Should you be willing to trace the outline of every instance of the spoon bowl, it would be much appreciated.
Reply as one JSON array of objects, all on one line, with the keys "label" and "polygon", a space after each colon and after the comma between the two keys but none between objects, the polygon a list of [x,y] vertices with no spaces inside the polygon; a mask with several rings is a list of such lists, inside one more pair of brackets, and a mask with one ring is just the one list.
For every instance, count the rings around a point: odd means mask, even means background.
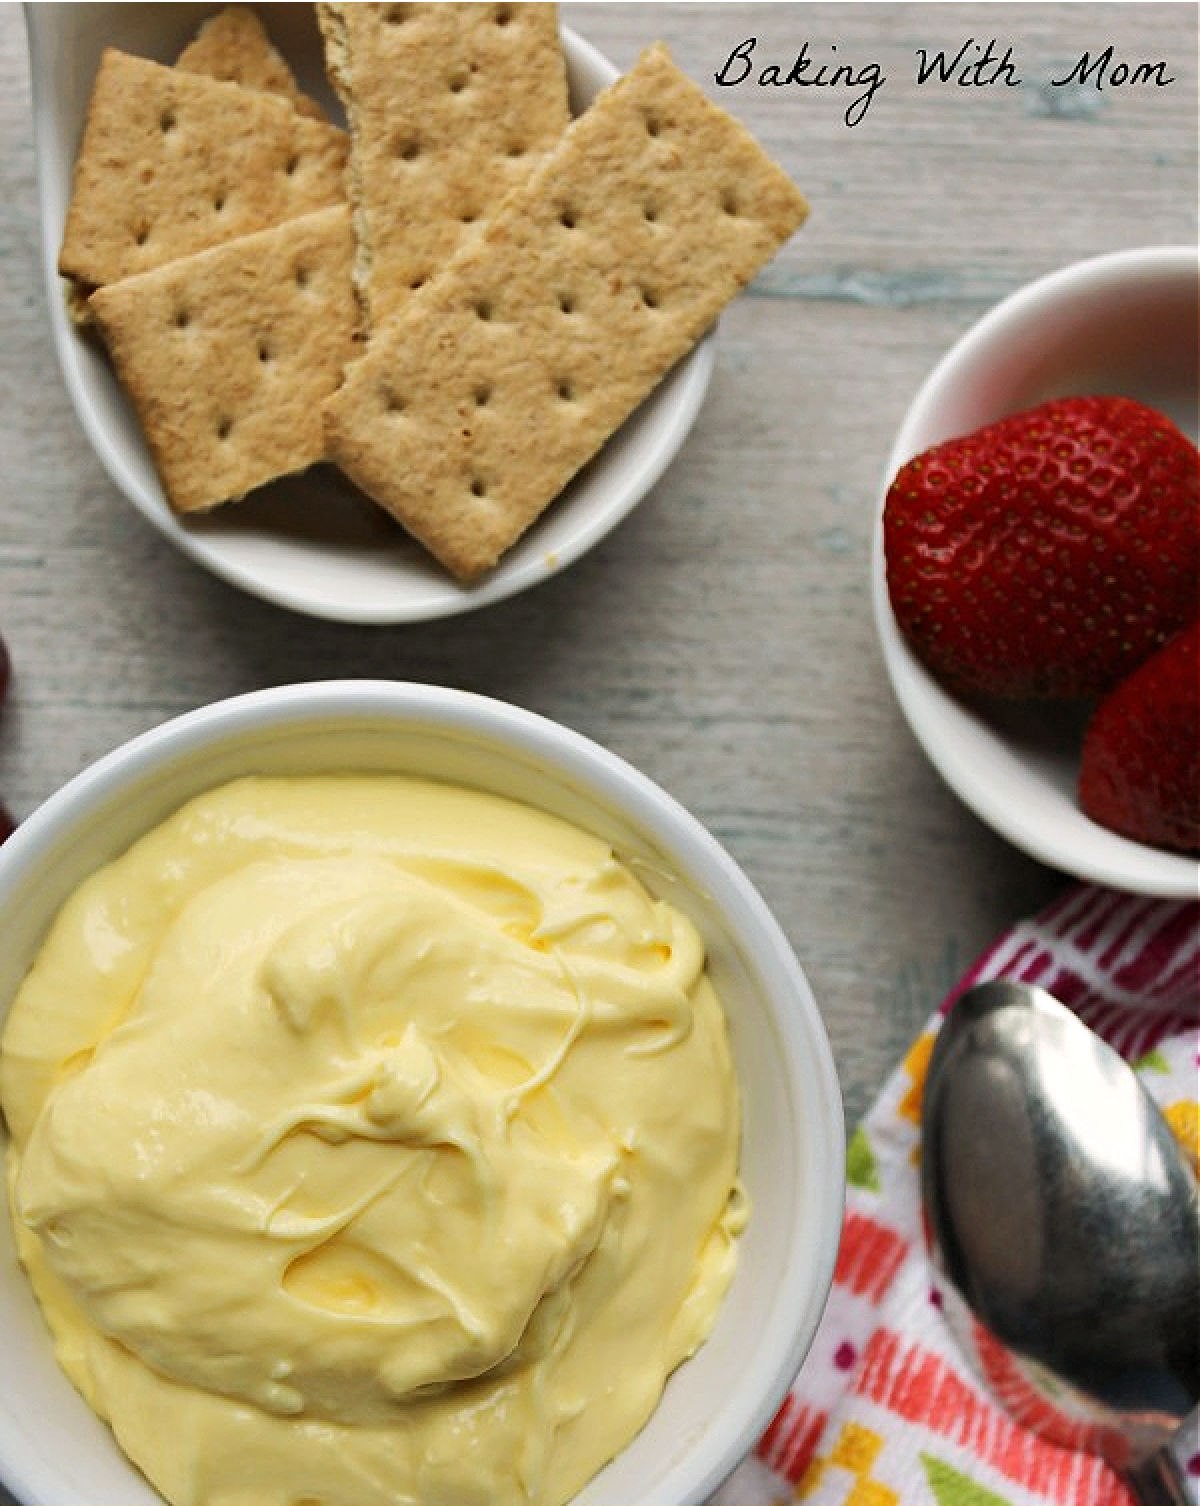
[{"label": "spoon bowl", "polygon": [[947,1320],[984,1381],[1021,1423],[1067,1446],[1101,1454],[1151,1501],[1188,1501],[1167,1447],[1200,1400],[1200,1211],[1196,1179],[1159,1110],[1130,1066],[1059,1002],[1040,988],[993,980],[963,994],[938,1034],[926,1079],[922,1111],[922,1196],[927,1234]]}]

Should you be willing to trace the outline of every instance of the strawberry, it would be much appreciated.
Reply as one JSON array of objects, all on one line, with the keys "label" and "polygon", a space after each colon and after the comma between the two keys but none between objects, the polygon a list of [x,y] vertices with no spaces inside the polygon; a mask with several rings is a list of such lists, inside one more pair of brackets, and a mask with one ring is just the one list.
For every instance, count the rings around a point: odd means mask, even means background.
[{"label": "strawberry", "polygon": [[1200,853],[1200,623],[1194,623],[1163,646],[1099,703],[1085,733],[1079,781],[1079,805],[1093,820],[1140,843]]},{"label": "strawberry", "polygon": [[1074,397],[1051,401],[936,446],[905,464],[887,493],[883,521],[888,590],[898,626],[924,664],[954,692],[1014,697],[1087,697],[1106,691],[1196,614],[1200,575],[1200,470],[1196,448],[1168,419],[1144,405],[1122,397]]}]

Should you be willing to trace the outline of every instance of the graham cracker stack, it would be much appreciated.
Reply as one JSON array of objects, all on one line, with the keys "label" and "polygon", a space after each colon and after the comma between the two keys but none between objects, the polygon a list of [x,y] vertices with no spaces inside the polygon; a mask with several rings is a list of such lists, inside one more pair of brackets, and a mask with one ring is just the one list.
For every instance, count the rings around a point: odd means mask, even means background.
[{"label": "graham cracker stack", "polygon": [[87,291],[342,200],[347,136],[327,123],[300,116],[285,98],[163,65],[110,48],[104,52],[89,106],[59,258],[59,271]]},{"label": "graham cracker stack", "polygon": [[320,104],[301,91],[289,66],[270,40],[260,18],[251,7],[239,4],[228,6],[207,19],[176,60],[176,68],[281,96],[289,101],[298,112],[316,119],[327,119]]},{"label": "graham cracker stack", "polygon": [[381,323],[447,262],[469,232],[559,138],[569,119],[566,75],[554,4],[353,3],[317,5],[318,19],[325,42],[327,69],[346,111],[352,141],[347,187],[354,208],[359,250],[355,279],[371,324]]},{"label": "graham cracker stack", "polygon": [[488,571],[712,323],[720,310],[807,216],[805,199],[741,125],[702,95],[658,44],[581,115],[448,267],[371,334],[365,353],[325,407],[329,457],[461,579],[469,581]]},{"label": "graham cracker stack", "polygon": [[325,456],[321,406],[337,386],[355,350],[357,303],[350,278],[354,247],[349,208],[343,202],[105,286],[91,295],[91,308],[121,382],[134,407],[168,499],[181,514],[209,508],[277,478],[303,470]]}]

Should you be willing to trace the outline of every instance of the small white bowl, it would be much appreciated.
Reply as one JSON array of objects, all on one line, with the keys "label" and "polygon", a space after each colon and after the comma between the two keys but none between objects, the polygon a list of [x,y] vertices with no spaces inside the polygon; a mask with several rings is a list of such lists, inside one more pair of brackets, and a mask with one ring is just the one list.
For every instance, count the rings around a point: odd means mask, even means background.
[{"label": "small white bowl", "polygon": [[883,477],[874,543],[873,604],[884,660],[899,704],[914,734],[947,784],[987,824],[1037,860],[1086,880],[1158,897],[1195,897],[1200,883],[1200,865],[1186,857],[1138,844],[1093,823],[1078,807],[1076,791],[1084,719],[1079,708],[1024,705],[986,710],[949,695],[923,667],[899,633],[888,598],[882,543],[882,511],[887,489],[903,462],[935,444],[1050,398],[1087,393],[1120,394],[1140,400],[1169,415],[1194,441],[1197,436],[1197,316],[1200,270],[1196,248],[1182,246],[1139,249],[1091,258],[1040,278],[999,303],[948,352],[918,392],[898,434]]},{"label": "small white bowl", "polygon": [[[735,1277],[709,1341],[671,1377],[660,1406],[642,1432],[577,1498],[578,1506],[619,1501],[658,1506],[699,1506],[755,1443],[779,1405],[812,1340],[830,1286],[840,1231],[844,1180],[843,1111],[826,1033],[801,967],[761,898],[712,836],[663,791],[607,750],[541,717],[471,693],[396,682],[351,681],[301,685],[252,693],[184,715],[137,738],[79,775],[29,817],[0,849],[0,912],[5,916],[5,945],[0,951],[1,1017],[61,902],[82,879],[191,796],[241,773],[307,773],[345,769],[398,771],[472,785],[538,806],[600,835],[642,875],[648,887],[689,913],[706,939],[712,976],[725,1004],[743,1104],[742,1177],[753,1203]],[[0,1217],[0,1478],[25,1506],[140,1506],[159,1501],[57,1367],[39,1311],[13,1255],[8,1218]]]},{"label": "small white bowl", "polygon": [[[173,61],[213,4],[27,4],[44,274],[54,341],[67,390],[86,434],[113,483],[154,526],[190,558],[249,593],[311,616],[364,624],[392,624],[444,617],[502,600],[559,572],[607,535],[655,485],[684,441],[704,399],[716,354],[711,331],[632,415],[532,528],[479,584],[459,584],[380,509],[366,500],[330,465],[264,487],[248,500],[185,520],[170,510],[136,420],[99,345],[82,335],[67,314],[57,264],[73,167],[99,56],[107,44],[164,62]],[[272,36],[307,91],[338,111],[322,72],[321,45],[310,5],[273,4],[263,11]],[[562,29],[573,113],[579,113],[618,71],[581,37]]]}]

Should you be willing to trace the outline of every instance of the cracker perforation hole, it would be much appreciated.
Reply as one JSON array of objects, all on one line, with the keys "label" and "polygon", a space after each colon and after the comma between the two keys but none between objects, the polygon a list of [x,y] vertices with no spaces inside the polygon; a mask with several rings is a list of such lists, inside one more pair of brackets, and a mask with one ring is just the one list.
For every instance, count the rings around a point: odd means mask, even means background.
[{"label": "cracker perforation hole", "polygon": [[578,217],[574,210],[570,208],[564,208],[559,215],[559,223],[565,228],[570,230],[576,228],[578,223]]},{"label": "cracker perforation hole", "polygon": [[470,483],[470,491],[472,495],[477,498],[481,498],[487,494],[487,485],[481,477],[475,476]]},{"label": "cracker perforation hole", "polygon": [[144,246],[149,239],[149,228],[146,226],[138,226],[134,232],[134,239],[137,246]]},{"label": "cracker perforation hole", "polygon": [[307,266],[301,265],[295,269],[294,280],[297,287],[303,289],[309,286],[311,279],[311,272]]},{"label": "cracker perforation hole", "polygon": [[644,117],[645,127],[648,135],[652,137],[658,137],[661,133],[663,128],[663,124],[659,117],[653,114],[648,114]]},{"label": "cracker perforation hole", "polygon": [[466,88],[469,81],[468,75],[461,73],[455,73],[448,81],[448,87],[450,92],[454,94],[462,93]]},{"label": "cracker perforation hole", "polygon": [[470,224],[475,223],[479,216],[477,211],[473,208],[466,208],[459,214],[460,222],[464,224]]},{"label": "cracker perforation hole", "polygon": [[257,356],[260,363],[265,364],[269,363],[272,358],[272,352],[269,345],[265,339],[258,341],[257,350]]},{"label": "cracker perforation hole", "polygon": [[556,385],[556,393],[559,399],[564,402],[570,402],[574,401],[576,395],[573,383],[568,378],[563,378],[558,381]]},{"label": "cracker perforation hole", "polygon": [[396,156],[405,161],[414,161],[419,155],[421,150],[419,141],[414,136],[406,135],[399,139],[396,146]]},{"label": "cracker perforation hole", "polygon": [[495,24],[499,27],[505,27],[510,24],[513,18],[513,11],[511,6],[505,5],[497,7],[494,17]]},{"label": "cracker perforation hole", "polygon": [[179,330],[184,330],[191,324],[191,317],[190,312],[186,309],[181,308],[175,312],[173,320],[174,327]]},{"label": "cracker perforation hole", "polygon": [[382,394],[384,411],[393,416],[402,414],[407,409],[407,403],[403,396],[389,389],[385,389]]},{"label": "cracker perforation hole", "polygon": [[654,290],[642,287],[640,290],[640,294],[643,305],[649,309],[658,309],[660,301],[658,295]]},{"label": "cracker perforation hole", "polygon": [[731,190],[726,190],[722,196],[721,207],[723,212],[728,216],[733,217],[737,217],[740,212],[740,207],[735,193]]},{"label": "cracker perforation hole", "polygon": [[226,203],[226,195],[222,192],[218,192],[213,198],[212,204],[214,211],[219,213],[224,210]]},{"label": "cracker perforation hole", "polygon": [[284,171],[286,175],[290,177],[295,175],[299,165],[299,158],[298,154],[292,153],[284,164]]},{"label": "cracker perforation hole", "polygon": [[573,314],[577,308],[577,300],[570,292],[560,292],[557,298],[558,306],[561,312],[568,315]]},{"label": "cracker perforation hole", "polygon": [[493,390],[491,386],[487,384],[481,384],[473,390],[473,396],[474,402],[477,407],[486,407],[490,402],[493,394]]},{"label": "cracker perforation hole", "polygon": [[216,427],[217,438],[223,441],[229,438],[233,428],[233,422],[231,418],[227,416],[223,416],[218,419]]},{"label": "cracker perforation hole", "polygon": [[416,274],[409,280],[409,287],[411,291],[416,291],[425,285],[427,278],[424,274]]},{"label": "cracker perforation hole", "polygon": [[474,311],[477,317],[482,321],[487,322],[492,320],[494,311],[491,302],[485,299],[479,299],[474,305]]},{"label": "cracker perforation hole", "polygon": [[527,149],[523,143],[512,143],[507,147],[506,154],[509,158],[514,160],[522,158],[526,153]]},{"label": "cracker perforation hole", "polygon": [[384,22],[389,25],[400,25],[411,19],[411,7],[407,4],[392,4],[385,7],[384,12]]},{"label": "cracker perforation hole", "polygon": [[650,202],[643,205],[643,217],[649,223],[656,223],[659,217],[659,212],[656,204]]},{"label": "cracker perforation hole", "polygon": [[159,120],[160,131],[165,135],[175,129],[177,122],[177,118],[174,110],[170,108],[166,108],[161,112]]}]

